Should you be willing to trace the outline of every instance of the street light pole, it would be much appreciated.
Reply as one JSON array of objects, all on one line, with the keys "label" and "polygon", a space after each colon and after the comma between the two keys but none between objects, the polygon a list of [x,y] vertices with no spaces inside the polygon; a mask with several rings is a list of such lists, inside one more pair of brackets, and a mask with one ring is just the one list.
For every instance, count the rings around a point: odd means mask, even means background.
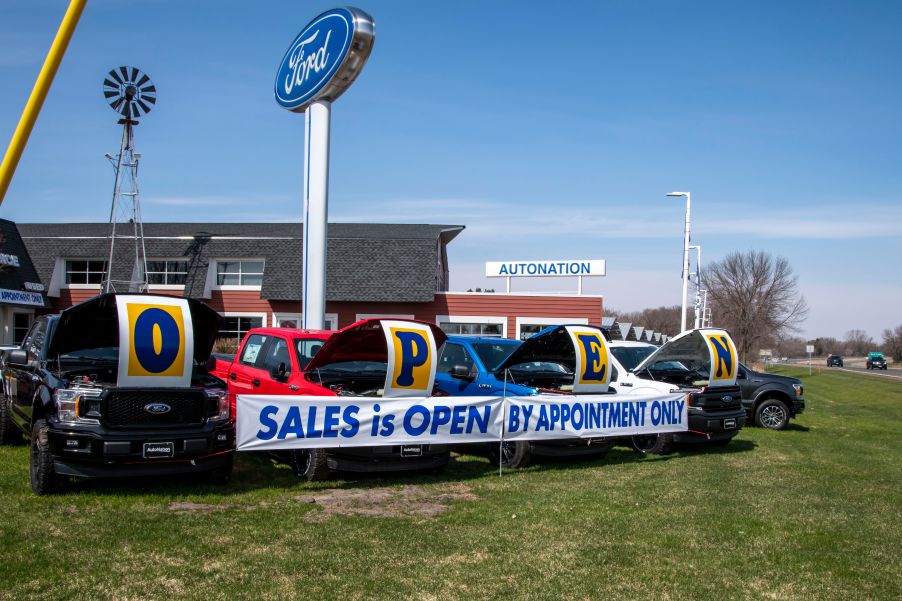
[{"label": "street light pole", "polygon": [[696,277],[695,306],[695,329],[703,327],[702,308],[702,294],[700,277],[701,259],[701,245],[691,245],[689,250],[695,249],[697,253],[695,277]]},{"label": "street light pole", "polygon": [[682,276],[683,277],[682,290],[681,331],[686,332],[687,312],[688,278],[689,278],[689,257],[690,223],[691,199],[690,192],[672,192],[667,194],[668,197],[679,197],[681,196],[686,198],[686,206],[684,236],[684,246]]}]

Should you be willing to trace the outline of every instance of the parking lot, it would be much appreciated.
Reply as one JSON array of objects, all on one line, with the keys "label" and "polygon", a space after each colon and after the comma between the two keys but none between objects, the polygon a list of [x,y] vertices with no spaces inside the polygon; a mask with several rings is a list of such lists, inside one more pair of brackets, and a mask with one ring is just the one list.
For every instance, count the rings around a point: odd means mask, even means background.
[{"label": "parking lot", "polygon": [[314,484],[298,481],[288,469],[259,454],[241,455],[231,484],[223,488],[184,480],[85,483],[66,495],[37,498],[28,488],[27,447],[0,447],[0,490],[4,503],[0,532],[0,598],[394,598],[596,598],[650,595],[662,598],[889,599],[900,598],[902,475],[902,383],[821,369],[808,378],[807,369],[781,368],[805,381],[809,408],[783,432],[746,428],[726,449],[683,449],[664,457],[644,457],[619,447],[601,461],[550,461],[498,475],[498,469],[477,456],[459,455],[444,473],[343,479]]}]

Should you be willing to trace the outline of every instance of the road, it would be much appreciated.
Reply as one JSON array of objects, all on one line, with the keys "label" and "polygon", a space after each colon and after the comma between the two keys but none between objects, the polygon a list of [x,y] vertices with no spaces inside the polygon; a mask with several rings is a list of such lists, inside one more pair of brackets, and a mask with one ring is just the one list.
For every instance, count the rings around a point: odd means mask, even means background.
[{"label": "road", "polygon": [[841,369],[844,371],[869,374],[877,376],[889,376],[898,378],[902,378],[902,369],[896,368],[889,368],[886,370],[869,370],[865,367],[847,366],[849,367],[837,368],[828,368],[831,369]]}]

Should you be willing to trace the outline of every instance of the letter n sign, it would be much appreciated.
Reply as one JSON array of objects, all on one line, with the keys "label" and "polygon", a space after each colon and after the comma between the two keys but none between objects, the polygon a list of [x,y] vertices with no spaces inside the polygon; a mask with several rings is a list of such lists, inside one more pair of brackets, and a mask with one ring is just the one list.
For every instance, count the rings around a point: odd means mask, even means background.
[{"label": "letter n sign", "polygon": [[728,333],[722,330],[715,333],[708,333],[704,335],[709,349],[711,360],[709,382],[710,386],[729,386],[734,385],[736,380],[738,359],[735,346]]},{"label": "letter n sign", "polygon": [[395,320],[382,320],[381,324],[387,342],[387,369],[383,397],[425,397],[431,395],[437,366],[437,352],[436,343],[431,328],[425,324]]}]

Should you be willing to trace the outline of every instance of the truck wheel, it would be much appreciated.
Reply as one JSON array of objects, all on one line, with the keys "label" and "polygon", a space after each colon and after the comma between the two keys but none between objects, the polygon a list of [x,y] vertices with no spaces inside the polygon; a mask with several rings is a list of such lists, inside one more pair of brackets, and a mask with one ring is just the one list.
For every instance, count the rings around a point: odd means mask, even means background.
[{"label": "truck wheel", "polygon": [[34,423],[31,439],[30,466],[30,473],[31,487],[34,493],[41,495],[64,491],[67,478],[60,476],[54,472],[53,459],[50,449],[48,434],[48,427],[45,420],[41,419]]},{"label": "truck wheel", "polygon": [[327,480],[330,474],[327,462],[327,455],[325,450],[321,449],[310,449],[308,450],[297,450],[292,452],[292,465],[296,476],[300,478],[304,478],[309,481],[320,481]]},{"label": "truck wheel", "polygon": [[20,444],[23,440],[22,434],[15,425],[12,420],[10,413],[10,409],[8,401],[5,395],[0,394],[0,444],[7,445]]},{"label": "truck wheel", "polygon": [[768,429],[779,430],[784,430],[788,425],[790,414],[787,405],[778,399],[767,399],[759,404],[755,412],[755,422],[760,426]]},{"label": "truck wheel", "polygon": [[209,483],[216,485],[224,485],[229,482],[233,469],[234,459],[234,455],[229,455],[226,465],[210,470],[207,474],[207,479]]},{"label": "truck wheel", "polygon": [[635,435],[630,438],[634,449],[639,452],[645,454],[667,455],[672,452],[673,444],[673,435],[668,433],[660,433],[662,434],[640,435]]},{"label": "truck wheel", "polygon": [[493,443],[488,443],[488,454],[490,462],[494,465],[498,465],[500,461],[501,467],[516,468],[522,468],[528,466],[531,460],[532,453],[530,443],[526,442],[502,442],[501,444]]}]

